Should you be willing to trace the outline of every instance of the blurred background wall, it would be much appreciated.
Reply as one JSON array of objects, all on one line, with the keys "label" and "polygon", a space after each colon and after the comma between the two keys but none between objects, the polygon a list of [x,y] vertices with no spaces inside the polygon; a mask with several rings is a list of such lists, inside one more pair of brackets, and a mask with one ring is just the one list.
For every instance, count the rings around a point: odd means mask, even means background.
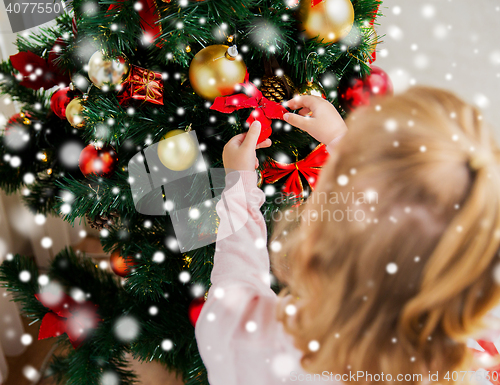
[{"label": "blurred background wall", "polygon": [[468,102],[473,103],[483,110],[485,119],[494,126],[498,140],[500,140],[500,50],[498,26],[500,25],[500,0],[384,0],[381,9],[384,16],[378,19],[377,34],[384,35],[383,44],[379,45],[376,65],[388,72],[395,86],[396,91],[402,91],[412,84],[428,85],[452,90]]}]

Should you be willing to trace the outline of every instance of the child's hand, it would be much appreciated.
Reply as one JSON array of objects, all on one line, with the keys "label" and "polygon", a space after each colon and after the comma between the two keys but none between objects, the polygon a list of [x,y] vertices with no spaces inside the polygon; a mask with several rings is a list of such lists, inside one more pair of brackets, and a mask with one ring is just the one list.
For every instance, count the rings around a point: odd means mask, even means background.
[{"label": "child's hand", "polygon": [[283,116],[286,122],[305,131],[320,142],[328,145],[335,138],[346,133],[347,127],[340,115],[332,104],[318,96],[304,95],[293,98],[287,102],[287,107],[293,110],[300,110],[298,114],[288,113]]},{"label": "child's hand", "polygon": [[240,134],[233,137],[225,146],[223,152],[223,163],[227,173],[231,171],[254,171],[259,165],[255,150],[261,148],[269,147],[272,143],[270,139],[267,139],[258,145],[257,144],[261,129],[261,123],[255,120],[250,127],[247,133]]}]

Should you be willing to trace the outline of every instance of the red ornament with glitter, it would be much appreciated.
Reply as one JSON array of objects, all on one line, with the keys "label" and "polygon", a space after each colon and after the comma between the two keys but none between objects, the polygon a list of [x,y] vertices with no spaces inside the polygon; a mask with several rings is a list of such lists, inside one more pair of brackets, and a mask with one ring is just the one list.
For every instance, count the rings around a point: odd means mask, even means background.
[{"label": "red ornament with glitter", "polygon": [[350,112],[360,106],[365,106],[370,105],[372,97],[377,96],[391,96],[393,93],[393,88],[392,83],[388,75],[383,70],[375,66],[371,66],[371,74],[363,78],[351,78],[340,82],[338,96],[340,104],[345,111]]},{"label": "red ornament with glitter", "polygon": [[115,170],[118,159],[116,152],[111,146],[107,146],[100,148],[90,144],[83,149],[79,158],[79,166],[81,171],[85,177],[92,174],[99,176],[109,177]]}]

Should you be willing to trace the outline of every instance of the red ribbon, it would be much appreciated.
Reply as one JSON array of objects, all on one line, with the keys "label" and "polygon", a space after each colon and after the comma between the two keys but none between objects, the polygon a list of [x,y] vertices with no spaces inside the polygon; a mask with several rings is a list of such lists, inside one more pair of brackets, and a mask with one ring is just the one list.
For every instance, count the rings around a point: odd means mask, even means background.
[{"label": "red ribbon", "polygon": [[98,323],[102,321],[97,314],[97,305],[90,302],[86,302],[78,303],[66,294],[61,295],[60,299],[57,298],[58,294],[48,293],[39,293],[34,296],[47,308],[51,310],[44,316],[40,327],[38,339],[41,340],[47,338],[60,336],[65,333],[68,335],[71,343],[75,349],[81,345],[91,330],[96,328]]},{"label": "red ribbon", "polygon": [[161,74],[136,66],[131,66],[130,74],[123,83],[122,90],[118,96],[120,104],[131,99],[141,100],[146,102],[150,102],[156,104],[163,105],[163,94],[164,88]]},{"label": "red ribbon", "polygon": [[[23,86],[32,89],[37,90],[43,87],[46,90],[56,85],[63,84],[65,86],[69,85],[70,80],[68,74],[63,74],[61,70],[54,64],[55,59],[60,55],[60,50],[58,53],[53,49],[49,52],[48,61],[30,51],[20,52],[14,55],[10,56],[10,60],[13,67],[15,69],[23,76],[23,80],[19,84]],[[55,45],[59,45],[62,49],[64,45],[63,39],[56,39]]]},{"label": "red ribbon", "polygon": [[283,115],[288,112],[281,104],[270,100],[264,97],[261,91],[259,91],[255,85],[248,80],[250,74],[246,73],[245,82],[240,84],[246,93],[242,93],[228,96],[217,97],[210,109],[225,113],[231,113],[237,110],[248,108],[254,109],[246,121],[250,126],[255,121],[261,122],[261,132],[258,141],[260,143],[269,137],[272,132],[271,124],[273,119],[278,119],[283,120]]},{"label": "red ribbon", "polygon": [[322,167],[327,161],[329,154],[324,144],[320,144],[305,158],[297,162],[288,164],[279,162],[272,160],[266,163],[265,167],[262,172],[262,178],[264,182],[272,184],[286,176],[289,176],[283,187],[284,192],[296,196],[300,196],[304,191],[300,175],[304,176],[311,188],[314,189],[317,180]]}]

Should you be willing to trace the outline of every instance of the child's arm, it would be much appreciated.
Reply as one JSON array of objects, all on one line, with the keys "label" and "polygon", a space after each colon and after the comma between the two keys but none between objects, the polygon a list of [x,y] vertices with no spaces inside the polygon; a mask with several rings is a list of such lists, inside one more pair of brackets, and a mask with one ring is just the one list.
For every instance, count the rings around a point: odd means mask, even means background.
[{"label": "child's arm", "polygon": [[[282,326],[276,319],[277,297],[270,287],[270,266],[267,248],[266,224],[259,209],[265,198],[264,194],[257,186],[255,149],[260,130],[258,124],[253,124],[247,135],[238,135],[225,146],[223,157],[226,169],[235,169],[240,171],[227,173],[226,181],[236,177],[241,178],[236,185],[224,191],[222,199],[217,206],[220,222],[213,269],[211,277],[212,283],[207,299],[196,325],[196,336],[200,353],[208,372],[210,385],[240,385],[273,384],[281,382],[283,374],[277,377],[273,369],[273,359],[280,354],[286,354],[298,363],[300,355],[297,351],[289,352],[294,347],[289,337],[285,336]],[[245,221],[242,228],[227,237],[232,232],[230,227],[239,220]],[[264,147],[271,142],[264,142]]]},{"label": "child's arm", "polygon": [[299,128],[308,133],[318,141],[331,147],[347,133],[347,127],[344,121],[333,105],[329,102],[317,96],[303,95],[295,98],[287,102],[287,107],[294,110],[301,110],[296,114],[288,113],[284,115],[284,119],[290,124]]}]

